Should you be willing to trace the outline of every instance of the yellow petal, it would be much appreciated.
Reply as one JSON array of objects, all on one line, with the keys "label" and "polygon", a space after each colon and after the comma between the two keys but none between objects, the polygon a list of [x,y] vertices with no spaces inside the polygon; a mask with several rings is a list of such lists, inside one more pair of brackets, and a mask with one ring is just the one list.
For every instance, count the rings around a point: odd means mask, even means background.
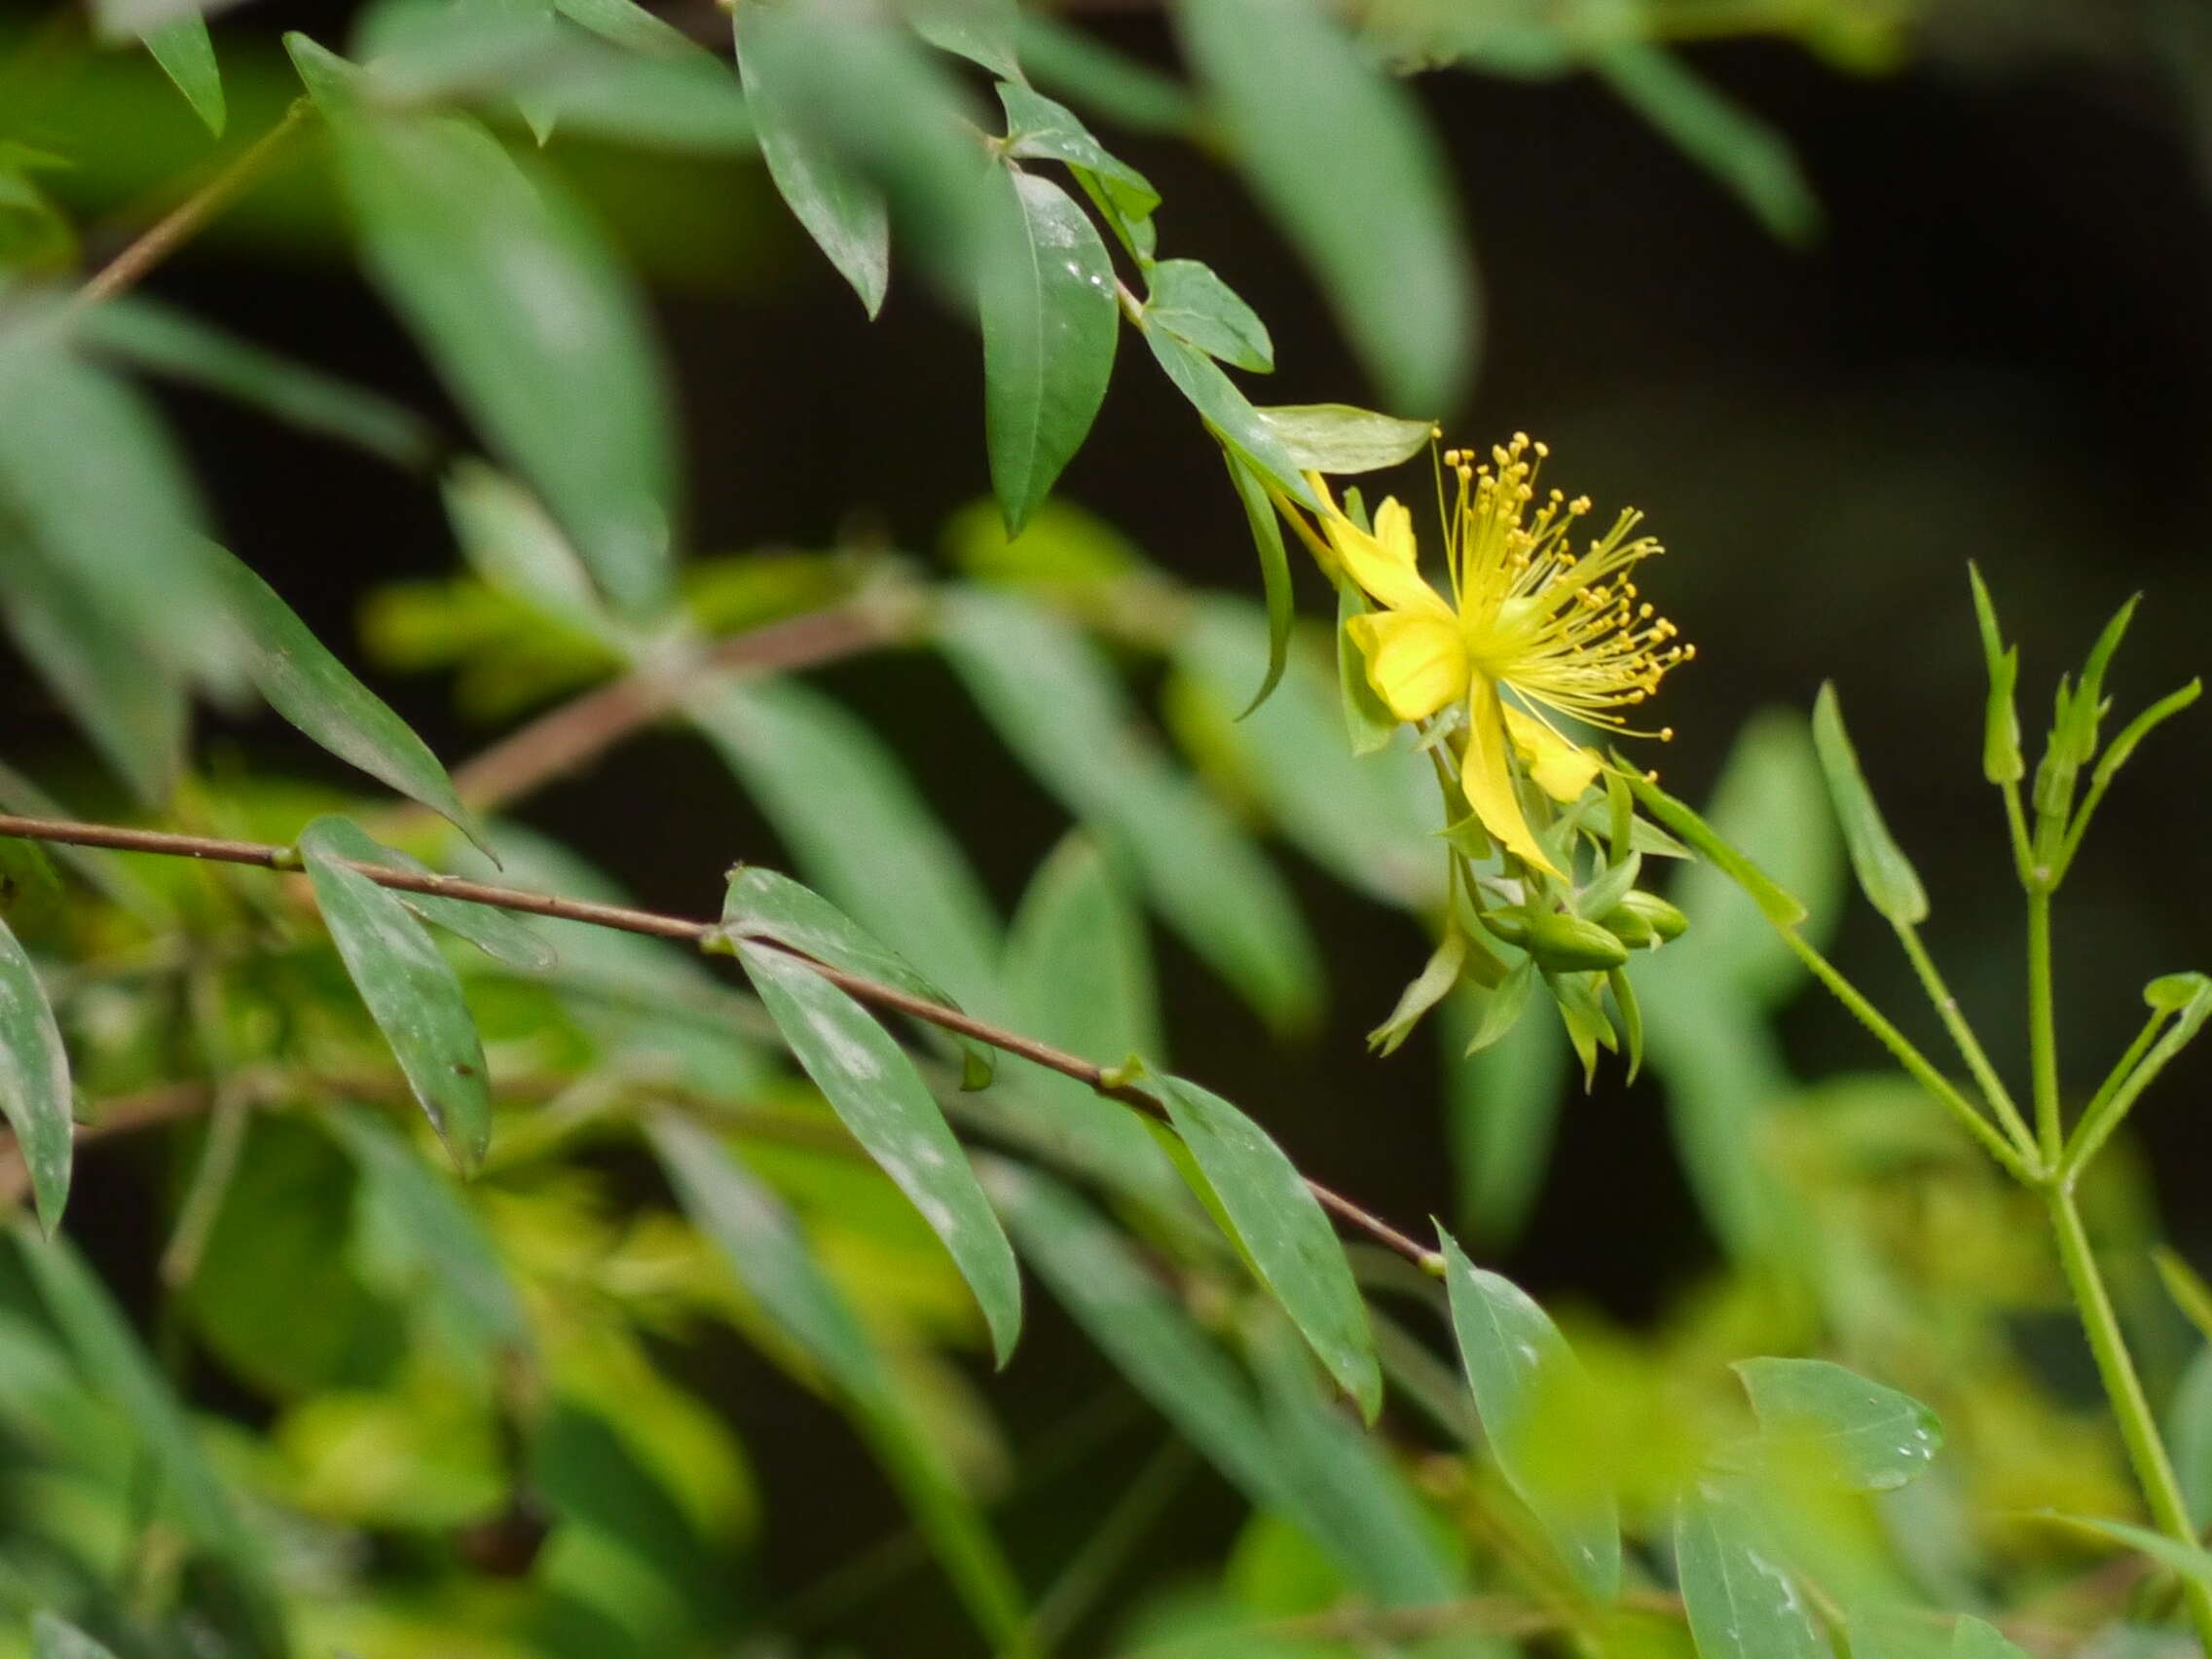
[{"label": "yellow petal", "polygon": [[1468,690],[1469,666],[1461,634],[1455,619],[1391,609],[1353,617],[1346,627],[1366,660],[1369,679],[1378,694],[1400,720],[1415,721],[1428,717]]},{"label": "yellow petal", "polygon": [[1468,712],[1468,739],[1462,766],[1462,788],[1472,809],[1491,835],[1529,865],[1558,877],[1561,873],[1536,841],[1521,809],[1507,758],[1505,715],[1494,683],[1482,675],[1472,677]]},{"label": "yellow petal", "polygon": [[1515,748],[1530,764],[1530,776],[1556,800],[1567,803],[1579,798],[1598,774],[1601,762],[1593,751],[1566,742],[1541,721],[1514,707],[1503,709],[1507,729]]},{"label": "yellow petal", "polygon": [[1374,517],[1375,534],[1362,531],[1339,510],[1325,488],[1313,480],[1324,505],[1323,526],[1330,543],[1351,578],[1377,602],[1388,608],[1447,617],[1454,615],[1451,605],[1419,574],[1417,545],[1409,510],[1394,498],[1385,498]]}]

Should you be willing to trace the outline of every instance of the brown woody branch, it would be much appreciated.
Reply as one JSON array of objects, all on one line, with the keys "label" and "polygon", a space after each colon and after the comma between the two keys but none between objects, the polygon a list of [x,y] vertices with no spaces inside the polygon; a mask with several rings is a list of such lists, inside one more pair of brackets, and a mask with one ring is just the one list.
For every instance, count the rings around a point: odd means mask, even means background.
[{"label": "brown woody branch", "polygon": [[[1095,1062],[886,983],[824,963],[770,939],[740,934],[748,942],[793,955],[864,1005],[903,1014],[982,1043],[1077,1081],[1097,1093],[1163,1119],[1164,1109],[1149,1094]],[[721,925],[623,906],[563,898],[438,874],[344,860],[336,861],[381,886],[683,942],[703,950],[731,939]],[[284,846],[112,826],[0,814],[0,835],[38,841],[226,863],[288,872],[302,867],[298,851]],[[1429,1272],[1441,1272],[1442,1257],[1346,1197],[1309,1178],[1305,1185],[1330,1213]]]}]

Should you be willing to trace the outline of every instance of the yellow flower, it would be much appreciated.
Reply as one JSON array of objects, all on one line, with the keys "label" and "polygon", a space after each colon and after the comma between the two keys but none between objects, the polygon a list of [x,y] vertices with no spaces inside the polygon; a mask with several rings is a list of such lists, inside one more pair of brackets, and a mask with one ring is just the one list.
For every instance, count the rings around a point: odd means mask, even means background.
[{"label": "yellow flower", "polygon": [[1517,752],[1536,785],[1561,802],[1578,797],[1600,770],[1595,755],[1561,738],[1544,718],[1546,710],[1632,735],[1671,737],[1671,729],[1643,733],[1629,726],[1619,711],[1645,701],[1671,667],[1695,655],[1692,645],[1671,644],[1677,630],[1639,598],[1630,574],[1637,563],[1663,550],[1653,537],[1631,535],[1641,516],[1630,509],[1577,556],[1569,538],[1591,503],[1553,491],[1536,506],[1536,477],[1547,449],[1520,434],[1479,466],[1470,451],[1444,452],[1457,491],[1444,523],[1450,601],[1420,576],[1411,515],[1395,498],[1383,500],[1368,533],[1339,511],[1317,476],[1312,481],[1324,503],[1323,530],[1344,570],[1381,608],[1348,623],[1377,692],[1399,719],[1418,722],[1463,699],[1467,718],[1460,782],[1470,806],[1490,835],[1531,866],[1560,874],[1532,834],[1516,794],[1508,749]]}]

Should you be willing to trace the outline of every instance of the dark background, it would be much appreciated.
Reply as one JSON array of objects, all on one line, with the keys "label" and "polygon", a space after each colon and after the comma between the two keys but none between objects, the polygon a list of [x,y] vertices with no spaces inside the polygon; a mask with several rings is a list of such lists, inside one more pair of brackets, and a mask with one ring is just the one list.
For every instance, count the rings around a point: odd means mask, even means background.
[{"label": "dark background", "polygon": [[[1951,11],[1897,74],[1851,77],[1779,42],[1701,47],[1690,60],[1792,139],[1828,220],[1809,249],[1781,247],[1720,188],[1588,78],[1531,84],[1450,74],[1418,83],[1448,144],[1483,265],[1490,325],[1480,378],[1448,432],[1480,444],[1524,427],[1552,443],[1558,483],[1643,510],[1672,552],[1645,584],[1700,649],[1667,691],[1669,787],[1701,799],[1741,721],[1764,704],[1806,708],[1823,679],[1837,681],[1874,785],[1936,899],[1929,939],[1998,1054],[2021,1052],[2018,911],[1997,800],[1978,775],[1982,681],[1964,566],[1977,560],[2023,655],[2023,719],[2039,738],[2051,683],[2131,591],[2149,596],[2113,680],[2117,719],[2212,664],[2212,202],[2188,83],[2120,28],[2025,40]],[[682,165],[711,206],[676,240],[645,233],[633,164],[553,149],[653,266],[689,452],[698,547],[822,546],[858,514],[924,556],[945,515],[986,490],[977,354],[971,330],[905,279],[873,326],[743,165]],[[1160,942],[1178,1066],[1258,1111],[1309,1170],[1402,1221],[1452,1208],[1429,1044],[1379,1065],[1358,1041],[1424,952],[1417,932],[1287,855],[1331,966],[1333,1019],[1309,1046],[1280,1049],[1170,941]],[[2212,776],[2203,711],[2165,727],[2115,792],[2059,910],[2064,1072],[2078,1098],[2140,1023],[2143,980],[2212,959],[2212,855],[2201,828]],[[355,662],[354,611],[377,583],[452,565],[433,490],[197,395],[167,393],[234,545]],[[1553,1182],[1508,1270],[1540,1293],[1566,1290],[1644,1318],[1712,1260],[1651,1093],[1607,1079],[1568,1109]],[[592,855],[652,905],[704,912],[733,857],[775,857],[772,836],[700,744],[652,735],[534,800],[526,816]],[[1210,445],[1142,354],[1125,352],[1107,408],[1063,493],[1110,516],[1161,563],[1195,583],[1256,591],[1249,543]],[[395,325],[309,232],[278,259],[251,211],[156,276],[152,290],[260,340],[437,410],[440,395]],[[1062,828],[1058,813],[979,728],[948,675],[920,654],[872,660],[824,677],[887,732],[1007,901]],[[1371,400],[1311,284],[1229,174],[1179,145],[1108,134],[1163,191],[1162,249],[1211,262],[1270,322],[1280,365],[1267,401]],[[771,1571],[832,1561],[856,1536],[839,1469],[808,1464],[813,1502],[774,1467],[780,1425],[815,1458],[845,1440],[786,1389],[744,1412],[780,1524]],[[2138,1116],[2170,1225],[2200,1259],[2212,1243],[2203,1059],[2177,1065]],[[1039,1303],[1039,1333],[1002,1390],[1018,1427],[1066,1414],[1097,1382]],[[1806,1076],[1880,1060],[1848,1018],[1808,995],[1788,1015],[1792,1057]],[[1889,1008],[1918,998],[1881,924],[1856,907],[1838,947],[1843,966]],[[375,679],[449,760],[491,735],[456,719],[443,683]],[[216,735],[313,771],[324,764],[267,720]],[[1157,19],[1116,13],[1094,26],[1163,64],[1173,51]],[[338,40],[336,11],[269,17]],[[50,719],[16,674],[8,706]],[[305,164],[272,193],[313,190]]]}]

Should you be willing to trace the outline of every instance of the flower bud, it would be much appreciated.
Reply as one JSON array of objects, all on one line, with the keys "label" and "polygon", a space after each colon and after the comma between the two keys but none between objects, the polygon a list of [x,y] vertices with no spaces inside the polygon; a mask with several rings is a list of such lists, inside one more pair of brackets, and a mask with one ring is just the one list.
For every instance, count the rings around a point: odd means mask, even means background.
[{"label": "flower bud", "polygon": [[1633,947],[1654,946],[1680,937],[1688,928],[1688,918],[1676,906],[1655,895],[1638,889],[1623,896],[1619,904],[1601,919],[1601,925]]},{"label": "flower bud", "polygon": [[1621,966],[1628,961],[1628,947],[1604,926],[1565,913],[1543,913],[1530,920],[1527,927],[1527,948],[1540,967],[1553,972],[1604,971]]}]

